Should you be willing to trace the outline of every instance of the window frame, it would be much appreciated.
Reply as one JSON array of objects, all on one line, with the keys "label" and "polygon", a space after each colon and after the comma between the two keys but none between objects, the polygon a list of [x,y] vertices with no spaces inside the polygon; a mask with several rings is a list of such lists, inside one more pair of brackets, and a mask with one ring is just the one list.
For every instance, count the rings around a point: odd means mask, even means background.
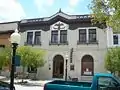
[{"label": "window frame", "polygon": [[[28,45],[32,45],[33,43],[33,39],[34,35],[33,31],[28,31],[30,32],[27,32],[27,38],[26,42]],[[28,33],[33,33],[32,34],[32,43],[27,43],[29,42],[28,37]]]},{"label": "window frame", "polygon": [[[64,29],[64,30],[51,30],[51,39],[49,43],[49,45],[68,45],[68,30]],[[65,30],[66,32],[67,30],[67,39],[65,43],[60,41],[61,40],[61,36],[60,32]],[[58,32],[58,36],[57,34],[58,38],[58,42],[54,43],[53,41],[52,43],[52,35],[53,37],[52,32],[53,32],[56,31]]]},{"label": "window frame", "polygon": [[[41,43],[41,31],[35,31],[34,36],[34,45],[40,45]],[[39,38],[40,36],[39,41],[40,39],[39,43],[36,43],[36,36],[39,36],[35,34],[37,33],[35,32],[40,32]]]},{"label": "window frame", "polygon": [[[118,45],[119,43],[119,35],[117,34],[113,34],[113,45]],[[114,35],[115,36],[117,36],[117,43],[115,43]]]},{"label": "window frame", "polygon": [[[79,43],[86,43],[87,41],[87,29],[83,29],[79,29]],[[80,34],[80,32],[81,30],[85,30],[85,34],[84,32],[85,37],[85,41],[81,41],[80,36],[81,35],[83,35],[83,33]]]},{"label": "window frame", "polygon": [[[68,31],[67,30],[60,30],[60,40],[59,38],[60,43],[67,43],[67,39]],[[63,40],[62,42],[61,38],[63,34],[63,36],[66,35],[66,40]],[[61,34],[62,31],[65,31],[67,33],[63,33]]]},{"label": "window frame", "polygon": [[[88,33],[89,37],[88,35],[89,39],[89,41],[88,39],[89,43],[93,43],[97,41],[97,34],[96,29],[92,28],[94,29],[88,29]],[[93,38],[94,34],[95,36],[95,40],[90,40],[90,38],[94,39]],[[95,32],[90,32],[90,30],[95,30]],[[92,37],[90,37],[91,35]]]},{"label": "window frame", "polygon": [[[40,38],[41,36],[40,40],[40,44],[39,45],[41,45],[42,35],[42,30],[28,30],[26,32],[26,42],[24,42],[28,45],[38,45],[36,44],[34,43],[35,37],[35,32],[39,32],[40,31]],[[32,44],[29,44],[27,43],[28,37],[27,37],[29,32],[32,32],[33,33]]]},{"label": "window frame", "polygon": [[[77,45],[84,44],[88,44],[86,45],[91,44],[98,44],[98,40],[97,33],[98,27],[85,27],[83,28],[79,28],[77,29],[78,31],[77,30],[78,36]],[[79,41],[79,30],[81,29],[86,29],[86,42],[84,43],[80,43]],[[96,42],[91,42],[90,44],[89,39],[89,29],[96,29]]]},{"label": "window frame", "polygon": [[[59,38],[59,34],[58,30],[52,30],[51,33],[51,43],[58,44],[58,40],[59,42],[58,38],[59,40],[58,36]],[[54,35],[57,36],[57,41],[56,43],[53,39]],[[53,32],[57,32],[57,34],[53,34]]]}]

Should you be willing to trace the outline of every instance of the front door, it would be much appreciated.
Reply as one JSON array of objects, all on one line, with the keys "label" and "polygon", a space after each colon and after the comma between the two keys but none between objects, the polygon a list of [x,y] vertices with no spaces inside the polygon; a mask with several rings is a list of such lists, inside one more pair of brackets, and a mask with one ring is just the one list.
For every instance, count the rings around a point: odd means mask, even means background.
[{"label": "front door", "polygon": [[64,72],[64,58],[60,55],[56,55],[53,60],[53,78],[63,78]]}]

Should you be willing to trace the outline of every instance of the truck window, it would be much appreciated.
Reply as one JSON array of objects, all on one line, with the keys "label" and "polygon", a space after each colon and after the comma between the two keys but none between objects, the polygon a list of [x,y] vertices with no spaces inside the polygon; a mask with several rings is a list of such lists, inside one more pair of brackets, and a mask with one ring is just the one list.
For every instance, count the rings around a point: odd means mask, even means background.
[{"label": "truck window", "polygon": [[98,90],[105,90],[111,87],[111,88],[115,88],[119,85],[118,82],[116,82],[113,78],[107,77],[99,77],[98,80]]}]

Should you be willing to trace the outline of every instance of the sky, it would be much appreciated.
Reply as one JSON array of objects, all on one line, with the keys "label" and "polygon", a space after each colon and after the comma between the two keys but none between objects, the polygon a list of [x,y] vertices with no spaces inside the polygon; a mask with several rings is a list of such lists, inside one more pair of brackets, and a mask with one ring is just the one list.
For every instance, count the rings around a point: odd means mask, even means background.
[{"label": "sky", "polygon": [[90,8],[89,10],[88,6],[91,2],[91,0],[1,0],[0,3],[0,22],[6,22],[17,21],[23,19],[38,18],[47,17],[51,16],[59,11],[60,7],[61,9],[64,13],[66,13],[72,15],[76,15],[87,14],[91,13]]}]

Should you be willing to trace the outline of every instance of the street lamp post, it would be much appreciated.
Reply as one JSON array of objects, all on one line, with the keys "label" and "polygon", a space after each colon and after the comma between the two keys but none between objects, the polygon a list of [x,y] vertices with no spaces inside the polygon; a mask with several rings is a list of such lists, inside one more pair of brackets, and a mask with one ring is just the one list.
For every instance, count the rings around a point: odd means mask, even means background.
[{"label": "street lamp post", "polygon": [[65,75],[65,81],[67,81],[67,67],[68,59],[68,55],[66,53],[66,64]]},{"label": "street lamp post", "polygon": [[19,35],[17,28],[14,33],[11,34],[10,39],[12,46],[13,50],[12,54],[13,52],[12,58],[11,65],[12,63],[11,67],[10,78],[10,90],[14,90],[14,75],[15,65],[15,61],[16,51],[17,47],[20,42],[20,37],[21,39],[20,33]]}]

